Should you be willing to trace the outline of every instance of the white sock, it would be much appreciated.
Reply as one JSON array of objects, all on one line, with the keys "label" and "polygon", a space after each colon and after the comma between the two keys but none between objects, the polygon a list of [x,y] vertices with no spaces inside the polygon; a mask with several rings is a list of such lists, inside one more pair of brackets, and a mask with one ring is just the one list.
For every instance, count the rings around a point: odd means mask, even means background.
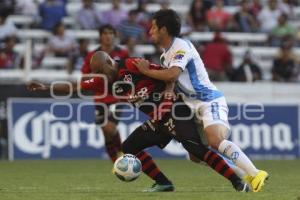
[{"label": "white sock", "polygon": [[218,151],[218,154],[222,156],[222,157],[228,165],[232,168],[236,175],[237,174],[242,180],[243,178],[246,174],[246,172],[235,164],[235,163],[232,162],[231,159],[227,158],[227,156],[221,155]]},{"label": "white sock", "polygon": [[222,154],[226,156],[235,164],[240,168],[245,171],[248,175],[255,176],[258,172],[258,170],[253,164],[250,160],[242,151],[237,145],[232,142],[227,140],[223,140],[220,144],[218,151]]}]

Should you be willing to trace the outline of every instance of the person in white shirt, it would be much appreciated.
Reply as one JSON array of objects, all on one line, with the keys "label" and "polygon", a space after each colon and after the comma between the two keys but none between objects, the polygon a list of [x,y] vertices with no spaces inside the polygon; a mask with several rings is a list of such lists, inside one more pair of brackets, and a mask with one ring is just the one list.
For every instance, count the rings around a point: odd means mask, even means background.
[{"label": "person in white shirt", "polygon": [[277,0],[269,0],[268,3],[259,14],[258,16],[258,20],[260,24],[260,28],[262,32],[264,32],[269,33],[273,28],[277,26],[278,22],[278,18],[279,18],[282,12],[280,11],[278,7]]},{"label": "person in white shirt", "polygon": [[224,96],[210,81],[207,73],[198,52],[190,41],[179,38],[181,23],[180,19],[176,12],[170,9],[157,11],[154,15],[152,21],[152,26],[150,30],[150,34],[152,41],[165,48],[160,58],[160,63],[164,70],[154,70],[149,69],[149,62],[143,59],[138,60],[135,64],[141,73],[155,79],[166,81],[167,85],[166,93],[173,93],[174,89],[183,95],[183,101],[194,110],[197,120],[203,123],[204,132],[209,146],[229,158],[241,169],[247,174],[246,179],[251,185],[254,192],[260,191],[265,181],[268,177],[268,173],[262,170],[258,170],[249,159],[236,144],[226,139],[230,131],[228,120],[228,107]]},{"label": "person in white shirt", "polygon": [[5,39],[6,37],[11,36],[15,36],[17,33],[17,29],[13,23],[11,21],[7,20],[7,16],[3,15],[0,15],[0,41]]}]

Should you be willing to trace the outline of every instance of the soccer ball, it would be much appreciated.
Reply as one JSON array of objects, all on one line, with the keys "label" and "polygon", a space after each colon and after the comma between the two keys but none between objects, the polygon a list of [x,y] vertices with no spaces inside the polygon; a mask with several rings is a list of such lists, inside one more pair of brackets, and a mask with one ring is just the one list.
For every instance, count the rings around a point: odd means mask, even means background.
[{"label": "soccer ball", "polygon": [[114,173],[119,179],[123,181],[128,182],[132,181],[138,178],[141,173],[142,169],[142,165],[140,161],[136,156],[129,154],[125,154],[117,159],[114,164]]}]

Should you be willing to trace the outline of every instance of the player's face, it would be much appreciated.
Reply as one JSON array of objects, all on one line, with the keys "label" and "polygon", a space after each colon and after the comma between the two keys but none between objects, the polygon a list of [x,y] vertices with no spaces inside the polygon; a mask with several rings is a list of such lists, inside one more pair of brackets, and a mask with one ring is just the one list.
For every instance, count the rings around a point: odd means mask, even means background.
[{"label": "player's face", "polygon": [[112,45],[114,41],[115,35],[113,30],[112,30],[107,29],[103,31],[100,37],[100,41],[102,45]]},{"label": "player's face", "polygon": [[152,25],[150,31],[149,31],[151,39],[154,43],[159,43],[160,41],[160,36],[161,36],[159,27],[157,25],[155,20],[152,20]]}]

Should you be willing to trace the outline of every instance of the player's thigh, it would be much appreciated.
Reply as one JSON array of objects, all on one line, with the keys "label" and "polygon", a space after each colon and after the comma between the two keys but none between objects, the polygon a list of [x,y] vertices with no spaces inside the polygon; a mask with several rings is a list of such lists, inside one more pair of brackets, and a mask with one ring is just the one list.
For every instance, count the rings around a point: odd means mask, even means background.
[{"label": "player's thigh", "polygon": [[203,123],[204,129],[209,126],[216,124],[224,125],[227,129],[231,129],[230,128],[228,120],[228,111],[229,113],[228,107],[226,101],[224,97],[221,97],[209,102],[201,102],[200,106],[197,107],[196,118],[202,121]]},{"label": "player's thigh", "polygon": [[209,102],[203,102],[196,115],[197,121],[202,120],[204,131],[207,141],[209,145],[216,145],[229,136],[229,132],[230,128],[228,120],[228,107],[226,101],[224,97],[222,97]]},{"label": "player's thigh", "polygon": [[207,146],[204,145],[201,139],[199,134],[198,129],[194,120],[194,118],[189,119],[175,120],[175,131],[176,135],[175,137],[178,141],[182,143],[183,147],[191,154],[195,156],[198,159],[203,160],[205,155],[206,154],[208,150]]}]

